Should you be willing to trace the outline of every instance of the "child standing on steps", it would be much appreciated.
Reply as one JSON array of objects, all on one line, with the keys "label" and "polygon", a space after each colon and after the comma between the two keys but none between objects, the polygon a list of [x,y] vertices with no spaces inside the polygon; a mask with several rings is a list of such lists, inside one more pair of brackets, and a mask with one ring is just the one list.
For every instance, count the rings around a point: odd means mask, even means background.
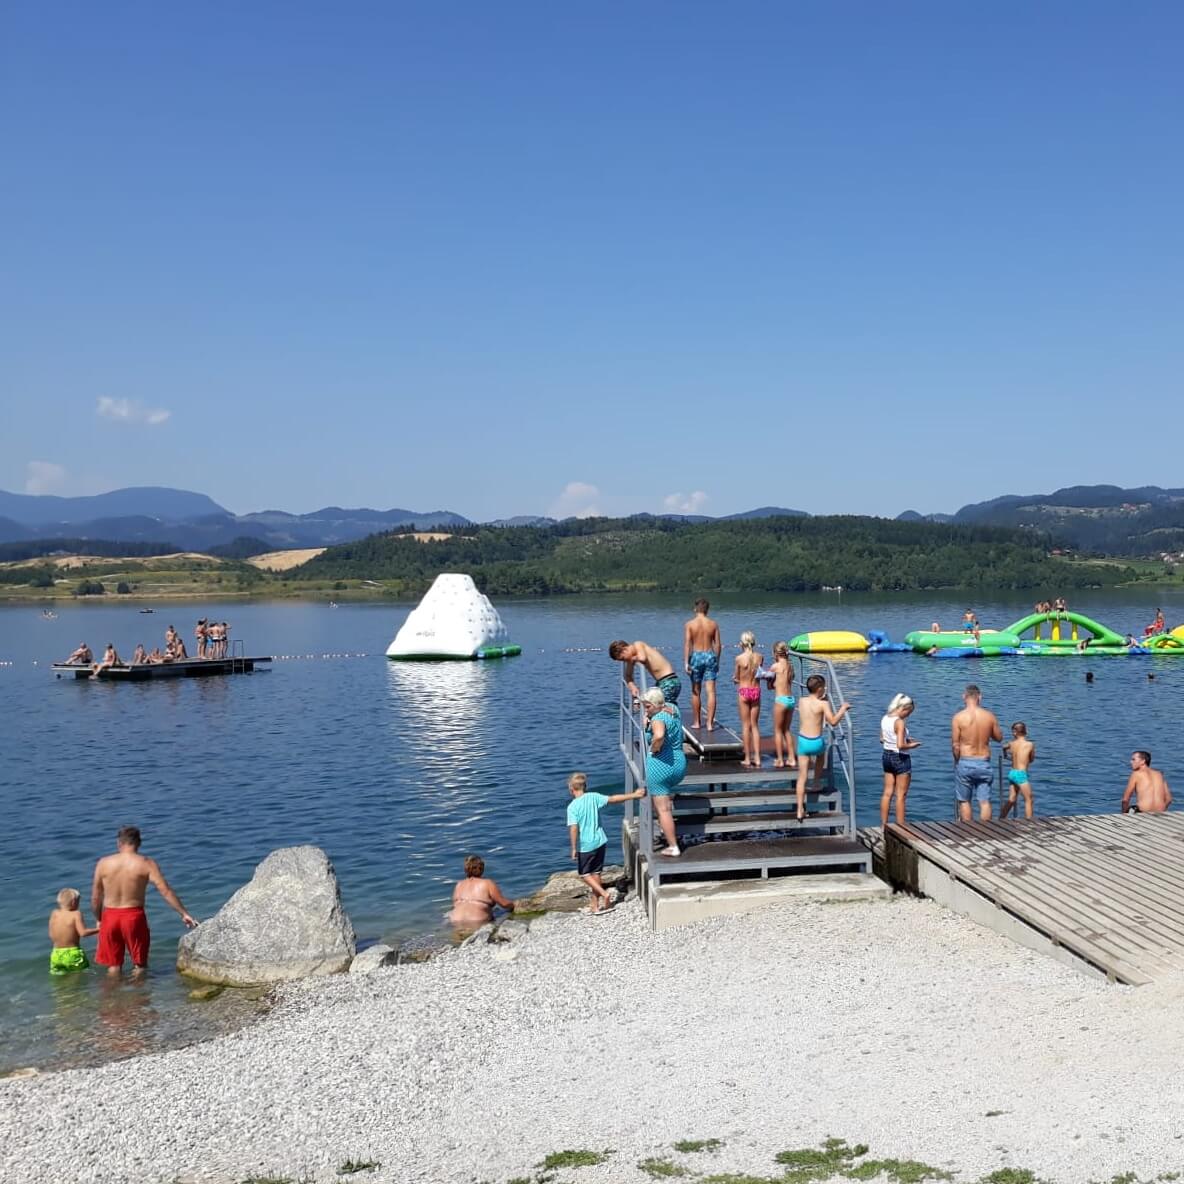
[{"label": "child standing on steps", "polygon": [[793,679],[793,670],[787,643],[779,640],[773,647],[774,662],[770,668],[769,688],[775,693],[773,729],[775,752],[774,768],[792,768],[796,763],[796,751],[791,730],[791,725],[795,701],[792,691]]},{"label": "child standing on steps", "polygon": [[604,864],[608,841],[599,819],[599,812],[604,806],[642,798],[645,792],[642,788],[630,794],[606,795],[587,791],[587,775],[582,772],[573,772],[568,779],[568,787],[572,800],[566,809],[571,848],[571,858],[577,862],[579,876],[592,890],[592,900],[588,912],[593,915],[600,915],[612,909],[612,901],[600,878]]},{"label": "child standing on steps", "polygon": [[752,631],[745,631],[740,638],[742,650],[735,660],[733,682],[737,684],[737,689],[741,729],[741,737],[744,754],[741,765],[745,767],[759,768],[761,763],[759,723],[761,690],[757,677],[763,663],[763,655],[755,652],[756,639]]}]

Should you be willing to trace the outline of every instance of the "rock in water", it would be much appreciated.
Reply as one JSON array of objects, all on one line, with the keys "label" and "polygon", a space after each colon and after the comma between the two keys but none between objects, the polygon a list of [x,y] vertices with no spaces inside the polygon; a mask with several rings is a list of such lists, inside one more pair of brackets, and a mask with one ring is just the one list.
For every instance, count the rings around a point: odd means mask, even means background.
[{"label": "rock in water", "polygon": [[176,967],[183,973],[207,982],[236,986],[253,986],[346,971],[356,952],[355,930],[343,907],[337,877],[325,852],[312,845],[273,850],[258,866],[251,881],[238,890],[215,916],[181,937]]},{"label": "rock in water", "polygon": [[[515,902],[515,911],[519,913],[561,911],[574,912],[587,905],[590,897],[590,889],[583,883],[575,869],[552,874],[544,885],[533,894]],[[619,866],[607,866],[599,875],[606,888],[616,887],[623,893],[628,887],[625,869]]]},{"label": "rock in water", "polygon": [[377,970],[396,965],[398,961],[398,952],[388,944],[377,943],[358,953],[349,967],[350,974],[370,974]]}]

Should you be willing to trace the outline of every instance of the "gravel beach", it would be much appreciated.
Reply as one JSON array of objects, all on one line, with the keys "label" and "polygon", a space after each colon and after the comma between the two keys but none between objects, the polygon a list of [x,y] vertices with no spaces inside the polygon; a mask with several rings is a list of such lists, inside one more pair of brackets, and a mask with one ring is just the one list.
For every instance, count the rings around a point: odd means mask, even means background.
[{"label": "gravel beach", "polygon": [[[560,1169],[553,1179],[601,1184],[651,1180],[637,1163],[654,1156],[688,1172],[780,1175],[774,1155],[834,1138],[869,1144],[871,1158],[919,1159],[971,1182],[1003,1166],[1029,1169],[1044,1180],[1076,1184],[1129,1172],[1146,1181],[1184,1165],[1184,982],[1121,989],[1088,979],[925,901],[901,898],[877,903],[780,907],[653,935],[634,901],[603,918],[550,914],[511,946],[469,946],[421,964],[288,986],[270,1016],[246,1031],[189,1048],[88,1069],[0,1082],[0,1180],[237,1183],[252,1177],[324,1181],[504,1181],[534,1175],[546,1155],[568,1148],[612,1151],[603,1165]],[[718,1138],[714,1152],[675,1153],[672,1142]],[[382,1165],[348,1178],[337,1171],[348,1160]]]}]

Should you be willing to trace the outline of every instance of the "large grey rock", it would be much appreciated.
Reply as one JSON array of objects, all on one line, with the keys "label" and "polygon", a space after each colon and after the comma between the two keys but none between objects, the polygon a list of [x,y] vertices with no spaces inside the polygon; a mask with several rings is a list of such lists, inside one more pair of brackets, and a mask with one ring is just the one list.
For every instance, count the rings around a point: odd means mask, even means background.
[{"label": "large grey rock", "polygon": [[460,944],[460,949],[486,944],[492,940],[494,929],[494,924],[487,922],[467,936]]},{"label": "large grey rock", "polygon": [[529,935],[529,926],[527,922],[511,919],[507,919],[497,926],[492,939],[496,942],[508,942],[521,941]]},{"label": "large grey rock", "polygon": [[388,944],[376,943],[357,954],[351,963],[349,969],[350,974],[369,974],[380,969],[396,965],[398,961],[398,952]]},{"label": "large grey rock", "polygon": [[356,950],[355,930],[342,904],[338,880],[324,851],[312,845],[276,849],[259,864],[250,882],[238,890],[215,916],[181,937],[176,966],[181,972],[204,981],[235,986],[253,986],[348,970]]},{"label": "large grey rock", "polygon": [[[553,873],[543,886],[530,896],[516,901],[515,913],[526,913],[538,911],[561,911],[574,912],[587,906],[591,895],[590,890],[575,870]],[[625,868],[618,866],[606,866],[599,875],[606,888],[618,887],[623,893],[627,886]]]}]

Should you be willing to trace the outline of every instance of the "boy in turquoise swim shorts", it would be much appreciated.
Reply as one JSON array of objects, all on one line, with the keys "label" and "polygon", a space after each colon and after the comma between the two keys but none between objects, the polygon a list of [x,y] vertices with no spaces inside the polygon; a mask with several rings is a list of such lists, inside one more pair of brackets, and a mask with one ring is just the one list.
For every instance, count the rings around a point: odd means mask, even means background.
[{"label": "boy in turquoise swim shorts", "polygon": [[826,761],[827,743],[823,730],[825,726],[835,728],[851,708],[845,701],[836,712],[832,710],[827,699],[827,683],[822,676],[815,674],[806,679],[806,694],[798,704],[799,722],[799,733],[796,747],[798,775],[796,789],[796,816],[799,823],[805,819],[806,786],[810,776],[811,764],[814,764],[814,789],[818,790],[820,774]]},{"label": "boy in turquoise swim shorts", "polygon": [[1028,770],[1035,757],[1034,743],[1027,736],[1026,724],[1020,721],[1014,722],[1011,729],[1012,739],[1004,745],[1004,751],[1009,755],[1012,766],[1008,773],[1009,791],[1008,801],[1004,805],[1001,812],[1001,818],[1006,818],[1009,812],[1017,807],[1019,794],[1024,798],[1025,817],[1029,819],[1033,818],[1033,797]]},{"label": "boy in turquoise swim shorts", "polygon": [[99,927],[87,928],[80,910],[80,891],[70,888],[63,888],[57,895],[58,907],[51,912],[48,925],[48,934],[53,944],[50,957],[50,975],[59,976],[87,969],[90,964],[79,943],[82,938],[99,934]]}]

